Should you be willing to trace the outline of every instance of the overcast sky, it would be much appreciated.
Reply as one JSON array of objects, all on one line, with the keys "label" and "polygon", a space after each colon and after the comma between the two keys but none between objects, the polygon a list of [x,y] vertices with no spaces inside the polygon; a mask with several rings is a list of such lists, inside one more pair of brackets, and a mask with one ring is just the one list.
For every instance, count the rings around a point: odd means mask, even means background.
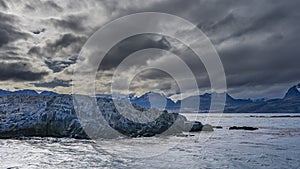
[{"label": "overcast sky", "polygon": [[[50,90],[62,93],[71,93],[72,73],[82,47],[91,35],[105,24],[122,16],[138,12],[162,12],[172,14],[183,18],[198,26],[210,39],[218,52],[226,74],[229,93],[235,97],[244,98],[256,98],[265,97],[269,98],[282,97],[288,88],[299,83],[300,71],[299,65],[300,59],[300,0],[253,0],[249,1],[243,0],[158,0],[121,0],[94,1],[90,0],[79,1],[71,0],[52,1],[36,0],[19,1],[15,0],[0,0],[0,88],[7,90],[32,89],[39,90]],[[193,59],[193,53],[173,38],[157,35],[144,35],[129,38],[116,45],[107,55],[99,67],[99,75],[96,88],[98,93],[109,93],[110,80],[114,71],[122,59],[133,52],[147,48],[158,48],[176,53],[185,61],[196,75],[200,91],[207,92],[211,89],[208,76],[202,63]],[[138,93],[142,93],[151,90],[159,89],[171,96],[179,93],[178,87],[169,75],[157,70],[149,70],[137,74],[131,84],[130,91]],[[169,55],[157,55],[145,60],[138,60],[137,65],[168,63],[173,66]]]}]

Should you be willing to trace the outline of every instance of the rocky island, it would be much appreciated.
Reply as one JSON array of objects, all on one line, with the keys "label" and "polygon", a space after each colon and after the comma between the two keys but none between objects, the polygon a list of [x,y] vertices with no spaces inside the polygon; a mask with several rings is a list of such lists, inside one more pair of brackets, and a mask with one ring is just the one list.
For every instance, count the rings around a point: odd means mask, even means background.
[{"label": "rocky island", "polygon": [[[0,138],[31,137],[31,136],[46,137],[66,137],[84,139],[90,139],[90,135],[86,134],[84,128],[75,111],[72,95],[57,94],[52,92],[46,92],[38,93],[34,91],[24,90],[26,91],[10,92],[1,91],[0,102]],[[200,122],[187,121],[185,117],[177,113],[169,113],[166,111],[161,111],[154,109],[146,109],[138,106],[134,106],[136,112],[143,114],[159,114],[155,120],[145,123],[138,123],[128,119],[119,113],[115,107],[112,98],[96,98],[98,107],[109,126],[123,135],[130,137],[146,137],[164,134],[173,134],[180,133],[184,131],[188,132],[189,131],[193,132],[205,130],[212,131],[212,127],[208,125],[204,125]],[[98,132],[98,137],[111,137],[110,133],[104,128],[99,129],[96,127],[95,132]],[[88,95],[83,99],[92,99]]]}]

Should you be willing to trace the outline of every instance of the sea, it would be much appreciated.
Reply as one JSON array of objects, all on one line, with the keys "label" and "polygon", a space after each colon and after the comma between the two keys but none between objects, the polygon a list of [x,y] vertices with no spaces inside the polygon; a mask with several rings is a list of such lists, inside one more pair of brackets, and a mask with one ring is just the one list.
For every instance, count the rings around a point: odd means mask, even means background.
[{"label": "sea", "polygon": [[[37,137],[17,139],[4,139],[0,140],[0,168],[66,168],[140,168],[144,169],[153,168],[221,168],[274,168],[283,169],[300,168],[300,114],[244,114],[240,113],[236,114],[183,114],[190,120],[197,120],[206,123],[223,127],[215,128],[213,132],[205,132],[185,133],[175,136],[135,138],[123,138],[104,140],[82,140],[66,138],[43,138]],[[259,129],[254,131],[238,130],[228,130],[232,126],[245,126],[256,127]]]}]

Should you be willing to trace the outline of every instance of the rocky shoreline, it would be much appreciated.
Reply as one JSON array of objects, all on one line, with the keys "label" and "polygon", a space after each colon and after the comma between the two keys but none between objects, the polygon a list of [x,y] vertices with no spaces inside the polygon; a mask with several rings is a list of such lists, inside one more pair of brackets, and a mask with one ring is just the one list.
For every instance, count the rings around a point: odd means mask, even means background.
[{"label": "rocky shoreline", "polygon": [[[91,133],[86,134],[86,126],[83,127],[74,109],[73,100],[71,95],[43,95],[41,96],[19,95],[0,96],[0,138],[33,137],[64,137],[82,139],[90,139]],[[93,139],[100,137],[109,138],[118,137],[121,135],[127,137],[148,137],[160,135],[171,135],[189,131],[193,132],[204,131],[214,131],[211,125],[204,125],[200,122],[194,121],[189,121],[183,116],[177,113],[168,113],[167,111],[149,110],[139,107],[135,107],[135,111],[143,115],[158,114],[158,118],[153,121],[145,123],[138,123],[128,119],[119,113],[114,106],[112,99],[102,98],[97,98],[97,102],[99,109],[101,109],[102,115],[110,126],[92,126],[93,132],[98,133],[92,135]],[[108,129],[118,131],[119,135],[115,135],[110,132],[107,132]],[[84,95],[85,99],[92,99],[89,97]]]}]

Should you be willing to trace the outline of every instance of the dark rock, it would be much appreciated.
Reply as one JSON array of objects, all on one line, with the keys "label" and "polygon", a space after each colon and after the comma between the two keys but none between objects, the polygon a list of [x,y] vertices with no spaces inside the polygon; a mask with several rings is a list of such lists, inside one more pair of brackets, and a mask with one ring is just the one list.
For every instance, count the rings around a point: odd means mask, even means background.
[{"label": "dark rock", "polygon": [[253,131],[254,130],[258,130],[258,128],[254,127],[243,126],[241,127],[233,126],[228,129],[230,130],[249,130]]},{"label": "dark rock", "polygon": [[204,125],[203,124],[202,131],[210,131],[208,132],[214,131],[212,126],[208,124]]},{"label": "dark rock", "polygon": [[250,115],[250,117],[259,118],[300,118],[300,115],[282,115],[268,116],[263,115],[259,116],[255,115]]},{"label": "dark rock", "polygon": [[185,120],[184,125],[183,131],[190,132],[208,131],[213,131],[213,127],[210,125],[203,125],[201,122],[197,121],[186,121]]},{"label": "dark rock", "polygon": [[184,121],[185,129],[184,128],[185,131],[194,132],[201,131],[203,126],[201,122],[195,121],[186,121],[185,123]]},{"label": "dark rock", "polygon": [[185,134],[181,133],[176,135],[178,137],[192,137],[196,135],[191,134]]},{"label": "dark rock", "polygon": [[224,127],[220,126],[211,126],[214,128],[218,129],[222,129]]}]

